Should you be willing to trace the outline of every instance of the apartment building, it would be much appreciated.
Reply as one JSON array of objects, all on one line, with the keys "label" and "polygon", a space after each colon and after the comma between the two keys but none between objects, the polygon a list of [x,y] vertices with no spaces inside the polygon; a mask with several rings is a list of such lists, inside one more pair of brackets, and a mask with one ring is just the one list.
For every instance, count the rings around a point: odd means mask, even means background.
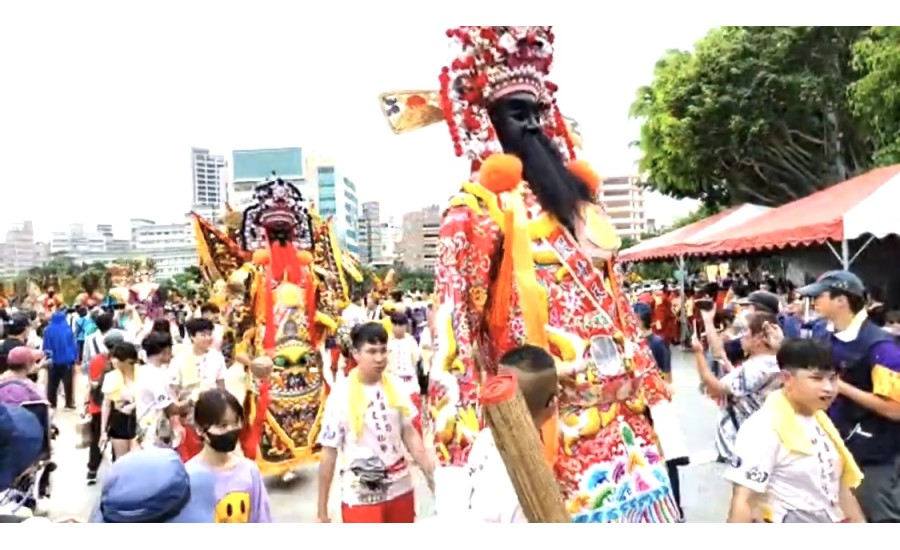
[{"label": "apartment building", "polygon": [[607,214],[619,237],[637,239],[648,230],[648,221],[646,216],[645,187],[640,178],[635,176],[605,177],[601,186],[600,201],[604,206]]},{"label": "apartment building", "polygon": [[224,209],[227,202],[227,189],[225,172],[227,165],[224,156],[211,154],[209,149],[191,148],[192,168],[192,210],[208,219],[216,220],[224,214]]},{"label": "apartment building", "polygon": [[149,219],[131,219],[131,239],[132,249],[135,256],[153,259],[156,264],[156,275],[157,281],[170,278],[182,272],[188,267],[199,263],[194,230],[190,222],[159,224]]},{"label": "apartment building", "polygon": [[441,206],[433,205],[417,211],[406,213],[403,217],[402,226],[402,237],[396,248],[399,261],[404,268],[412,270],[433,270],[437,259],[437,248],[441,219]]},{"label": "apartment building", "polygon": [[0,244],[0,278],[11,278],[33,267],[41,265],[48,260],[49,252],[48,247],[42,243],[36,243],[34,239],[34,230],[32,221],[27,221],[11,225],[5,236],[5,241]]}]

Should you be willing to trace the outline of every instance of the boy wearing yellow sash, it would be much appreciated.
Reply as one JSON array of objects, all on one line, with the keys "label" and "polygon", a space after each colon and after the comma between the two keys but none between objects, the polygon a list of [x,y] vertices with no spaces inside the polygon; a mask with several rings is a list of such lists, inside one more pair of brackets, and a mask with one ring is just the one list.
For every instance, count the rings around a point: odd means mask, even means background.
[{"label": "boy wearing yellow sash", "polygon": [[835,399],[838,389],[838,375],[831,362],[829,347],[817,340],[784,340],[777,354],[778,364],[782,370],[783,388],[769,395],[763,407],[742,424],[737,437],[734,456],[724,478],[735,485],[728,522],[808,523],[865,522],[862,511],[852,491],[861,483],[862,473],[825,411]]},{"label": "boy wearing yellow sash", "polygon": [[327,401],[318,442],[322,445],[319,468],[318,522],[329,522],[329,492],[337,466],[341,487],[341,512],[343,523],[411,523],[415,521],[414,487],[406,451],[430,481],[434,470],[433,458],[425,449],[422,439],[412,424],[417,412],[402,384],[385,370],[388,364],[388,333],[380,322],[369,322],[355,326],[351,333],[353,356],[357,366],[342,383],[336,384]]}]

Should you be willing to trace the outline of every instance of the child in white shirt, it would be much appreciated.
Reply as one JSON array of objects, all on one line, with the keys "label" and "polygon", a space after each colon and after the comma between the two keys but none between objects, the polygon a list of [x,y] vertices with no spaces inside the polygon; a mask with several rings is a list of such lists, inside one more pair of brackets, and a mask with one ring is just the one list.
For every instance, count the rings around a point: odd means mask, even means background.
[{"label": "child in white shirt", "polygon": [[[467,465],[469,485],[468,511],[474,521],[489,523],[524,523],[528,521],[523,512],[518,498],[490,429],[486,428],[477,435],[469,454]],[[500,359],[500,367],[514,369],[520,390],[532,415],[536,430],[540,432],[541,426],[556,415],[556,397],[559,390],[555,363],[548,351],[536,346],[526,345],[511,350]]]}]

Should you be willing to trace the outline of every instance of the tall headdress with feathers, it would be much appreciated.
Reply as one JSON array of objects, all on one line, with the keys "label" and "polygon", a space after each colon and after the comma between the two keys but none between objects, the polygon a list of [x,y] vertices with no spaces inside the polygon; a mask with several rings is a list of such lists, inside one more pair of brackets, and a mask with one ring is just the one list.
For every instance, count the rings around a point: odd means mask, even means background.
[{"label": "tall headdress with feathers", "polygon": [[461,26],[446,31],[455,46],[456,54],[452,62],[440,71],[440,91],[406,91],[385,93],[380,96],[382,110],[395,134],[411,131],[443,120],[447,123],[456,155],[471,160],[474,173],[486,158],[503,150],[488,115],[488,105],[502,97],[519,92],[528,92],[535,96],[543,111],[544,131],[556,144],[565,160],[575,160],[575,146],[567,124],[557,106],[555,96],[558,87],[548,79],[553,60],[554,38],[551,26]]}]

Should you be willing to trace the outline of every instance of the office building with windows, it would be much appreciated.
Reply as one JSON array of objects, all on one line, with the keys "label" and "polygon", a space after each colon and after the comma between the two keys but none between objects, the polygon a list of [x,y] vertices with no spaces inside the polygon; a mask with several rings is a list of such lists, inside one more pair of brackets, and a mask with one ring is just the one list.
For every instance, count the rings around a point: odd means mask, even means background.
[{"label": "office building with windows", "polygon": [[303,152],[301,148],[291,147],[289,148],[242,150],[235,150],[232,154],[232,179],[231,192],[229,198],[232,207],[237,210],[243,210],[252,202],[254,189],[257,184],[271,177],[273,173],[284,180],[293,183],[303,194],[305,199],[310,200],[306,183],[307,170],[305,169]]},{"label": "office building with windows", "polygon": [[417,211],[407,213],[403,216],[402,227],[402,239],[397,245],[397,252],[400,262],[404,268],[411,270],[433,270],[437,259],[437,246],[439,237],[441,218],[441,206],[433,205]]},{"label": "office building with windows", "polygon": [[356,186],[350,179],[342,175],[337,167],[332,163],[317,165],[318,199],[316,205],[318,211],[323,218],[332,218],[341,248],[355,255],[359,254],[358,238],[359,208]]},{"label": "office building with windows", "polygon": [[192,160],[192,175],[193,181],[192,204],[191,209],[204,217],[215,220],[224,214],[224,208],[227,202],[226,170],[227,164],[224,156],[211,154],[208,149],[192,148],[191,152]]},{"label": "office building with windows", "polygon": [[397,253],[396,246],[402,236],[402,229],[390,219],[383,219],[381,215],[380,203],[376,201],[362,203],[360,212],[358,236],[359,252],[359,258],[362,263],[376,268],[393,266],[397,259]]},{"label": "office building with windows", "polygon": [[31,268],[42,265],[49,259],[49,248],[47,244],[35,242],[33,222],[25,221],[21,223],[11,224],[5,236],[5,240],[0,243],[0,279],[11,278],[26,271]]},{"label": "office building with windows", "polygon": [[158,224],[150,219],[131,219],[131,232],[132,256],[153,259],[156,264],[156,279],[161,280],[173,277],[191,266],[197,265],[199,260],[196,245],[196,240],[192,224],[189,222]]},{"label": "office building with windows", "polygon": [[645,185],[639,177],[631,176],[603,178],[599,198],[618,236],[622,238],[628,237],[637,240],[648,231],[648,221],[646,216],[645,197]]}]

